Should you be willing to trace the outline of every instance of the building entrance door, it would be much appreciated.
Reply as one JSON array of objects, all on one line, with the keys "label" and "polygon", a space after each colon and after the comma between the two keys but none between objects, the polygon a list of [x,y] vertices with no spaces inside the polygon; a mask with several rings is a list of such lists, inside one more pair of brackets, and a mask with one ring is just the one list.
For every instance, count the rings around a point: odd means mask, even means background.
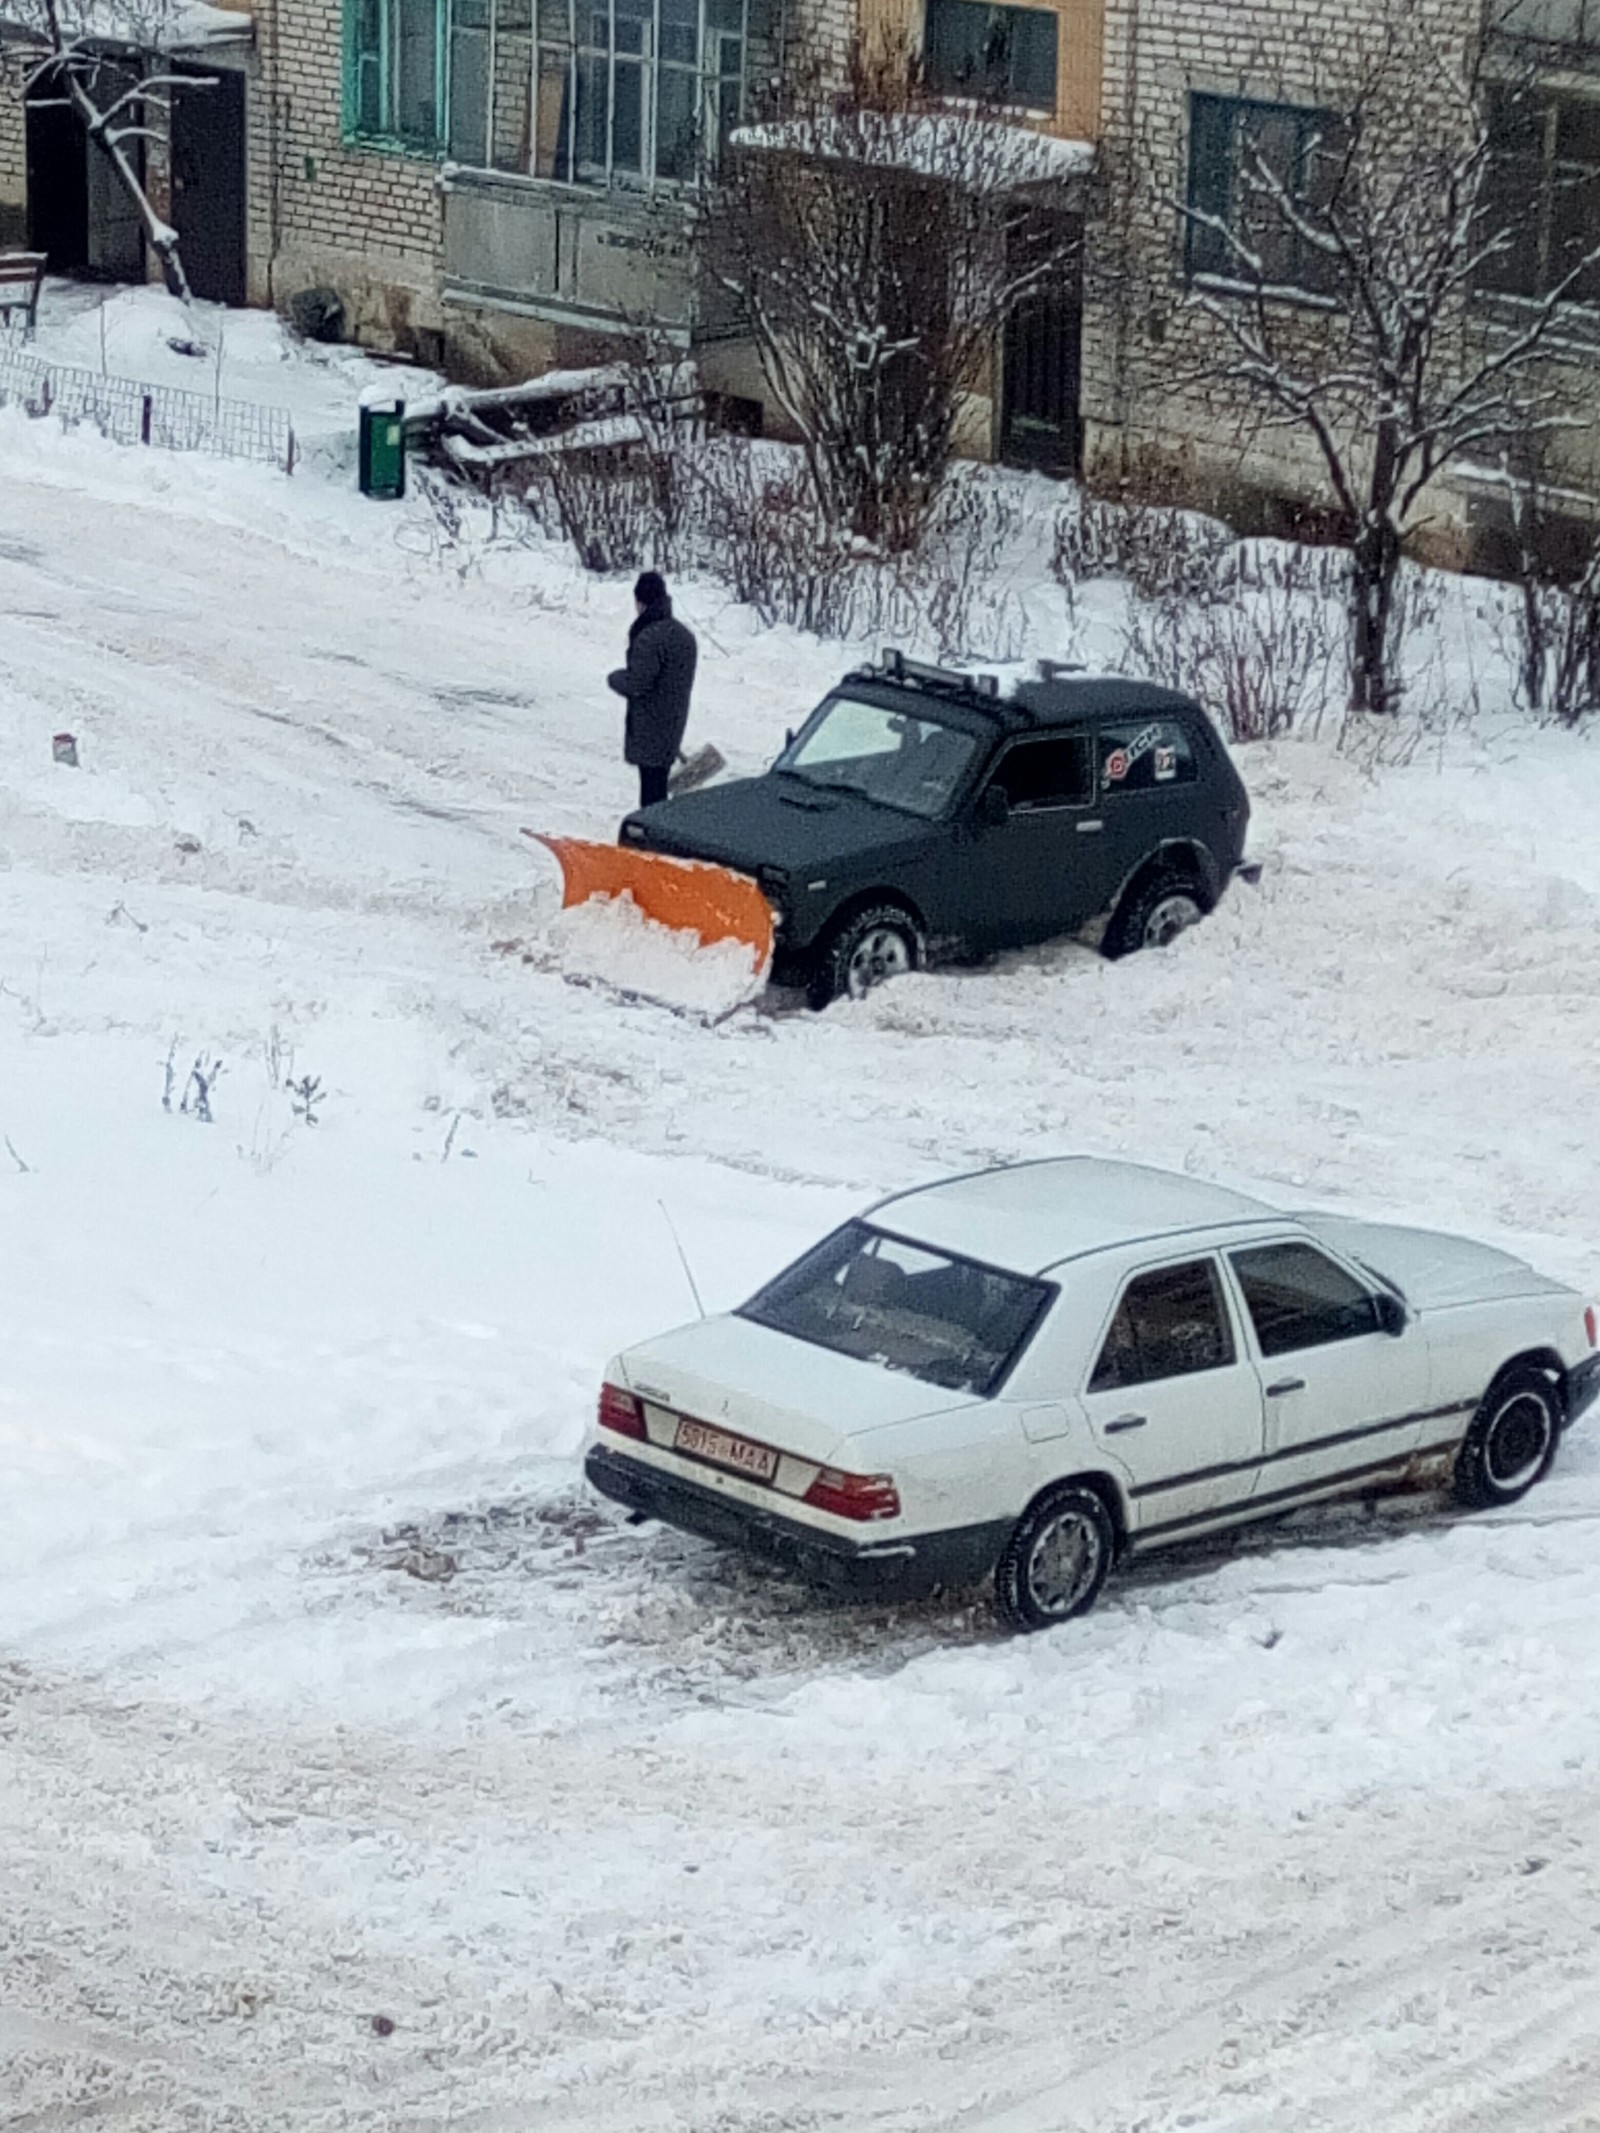
[{"label": "building entrance door", "polygon": [[180,240],[180,254],[192,292],[199,297],[239,307],[247,298],[245,77],[241,72],[218,68],[191,86],[174,91],[171,128],[172,220]]},{"label": "building entrance door", "polygon": [[[1013,314],[1006,329],[1002,354],[1001,457],[1007,462],[1072,476],[1080,472],[1082,431],[1080,409],[1082,309],[1081,244],[1074,244],[1070,261],[1055,280],[1032,296]],[[1060,216],[1058,223],[1070,225],[1072,235],[1081,238],[1081,221]]]}]

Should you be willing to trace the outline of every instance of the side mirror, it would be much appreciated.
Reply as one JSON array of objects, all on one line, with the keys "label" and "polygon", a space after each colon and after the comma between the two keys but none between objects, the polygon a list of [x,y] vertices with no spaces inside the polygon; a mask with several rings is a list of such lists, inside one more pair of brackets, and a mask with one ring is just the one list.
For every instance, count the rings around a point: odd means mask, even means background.
[{"label": "side mirror", "polygon": [[785,735],[785,749],[793,746],[795,739],[795,729],[791,728],[786,728]]},{"label": "side mirror", "polygon": [[1409,1322],[1407,1308],[1399,1297],[1388,1291],[1381,1291],[1375,1298],[1379,1323],[1383,1331],[1392,1337],[1397,1337],[1404,1333]]},{"label": "side mirror", "polygon": [[1004,826],[1009,819],[1011,809],[1008,795],[1003,787],[997,784],[992,784],[986,788],[981,797],[978,810],[978,820],[985,828],[998,828]]}]

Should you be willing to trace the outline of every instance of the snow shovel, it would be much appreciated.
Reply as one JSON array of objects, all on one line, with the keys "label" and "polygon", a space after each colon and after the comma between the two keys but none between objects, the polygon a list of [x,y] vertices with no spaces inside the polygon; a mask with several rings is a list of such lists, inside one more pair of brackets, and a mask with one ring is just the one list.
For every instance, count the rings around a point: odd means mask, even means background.
[{"label": "snow shovel", "polygon": [[706,743],[689,756],[680,756],[669,777],[669,795],[674,796],[694,790],[707,783],[726,767],[725,759],[714,744]]},{"label": "snow shovel", "polygon": [[626,847],[524,830],[553,854],[562,871],[563,909],[594,901],[630,900],[644,918],[679,935],[693,935],[697,946],[709,949],[727,941],[740,944],[750,954],[752,991],[764,984],[771,967],[774,939],[771,907],[753,879],[709,862],[685,860]]}]

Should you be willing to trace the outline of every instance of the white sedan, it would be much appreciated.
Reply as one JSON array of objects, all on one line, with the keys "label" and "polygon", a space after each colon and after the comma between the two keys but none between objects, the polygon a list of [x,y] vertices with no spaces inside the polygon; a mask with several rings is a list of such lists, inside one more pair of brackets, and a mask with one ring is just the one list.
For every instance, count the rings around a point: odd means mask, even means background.
[{"label": "white sedan", "polygon": [[1600,1394],[1596,1308],[1507,1254],[1453,1236],[1323,1215],[1287,1214],[1231,1191],[1142,1166],[1072,1157],[966,1175],[893,1197],[834,1232],[740,1307],[632,1348],[609,1365],[585,1464],[592,1485],[637,1512],[768,1556],[845,1591],[902,1595],[994,1575],[999,1612],[1015,1628],[1044,1628],[1088,1609],[1117,1558],[1341,1495],[1447,1482],[1470,1507],[1514,1502],[1549,1470],[1562,1430]]}]

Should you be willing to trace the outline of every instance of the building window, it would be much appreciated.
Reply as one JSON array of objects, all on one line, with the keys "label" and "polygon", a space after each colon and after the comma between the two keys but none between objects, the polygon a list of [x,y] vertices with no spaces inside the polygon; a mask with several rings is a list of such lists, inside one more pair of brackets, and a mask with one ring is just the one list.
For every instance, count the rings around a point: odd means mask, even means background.
[{"label": "building window", "polygon": [[1054,111],[1057,99],[1058,17],[1052,10],[983,4],[983,0],[927,0],[924,59],[929,85],[940,93],[979,98],[1037,110]]},{"label": "building window", "polygon": [[1205,95],[1190,98],[1190,153],[1185,253],[1188,272],[1254,287],[1259,284],[1300,293],[1329,294],[1336,283],[1336,263],[1296,227],[1297,222],[1313,225],[1330,200],[1344,146],[1344,128],[1336,113]]},{"label": "building window", "polygon": [[715,156],[741,117],[746,47],[745,0],[539,0],[537,58],[531,130],[534,174],[571,183],[623,187],[689,184]]},{"label": "building window", "polygon": [[1496,96],[1489,109],[1490,160],[1481,197],[1480,237],[1486,246],[1502,240],[1480,270],[1480,286],[1497,294],[1542,299],[1558,289],[1573,303],[1600,304],[1600,265],[1590,261],[1600,244],[1600,102],[1583,98],[1508,91]]},{"label": "building window", "polygon": [[1491,22],[1498,40],[1586,48],[1600,42],[1600,0],[1502,0]]},{"label": "building window", "polygon": [[347,132],[359,138],[423,152],[437,152],[443,141],[443,91],[446,75],[444,40],[446,0],[347,0],[345,94]]}]

